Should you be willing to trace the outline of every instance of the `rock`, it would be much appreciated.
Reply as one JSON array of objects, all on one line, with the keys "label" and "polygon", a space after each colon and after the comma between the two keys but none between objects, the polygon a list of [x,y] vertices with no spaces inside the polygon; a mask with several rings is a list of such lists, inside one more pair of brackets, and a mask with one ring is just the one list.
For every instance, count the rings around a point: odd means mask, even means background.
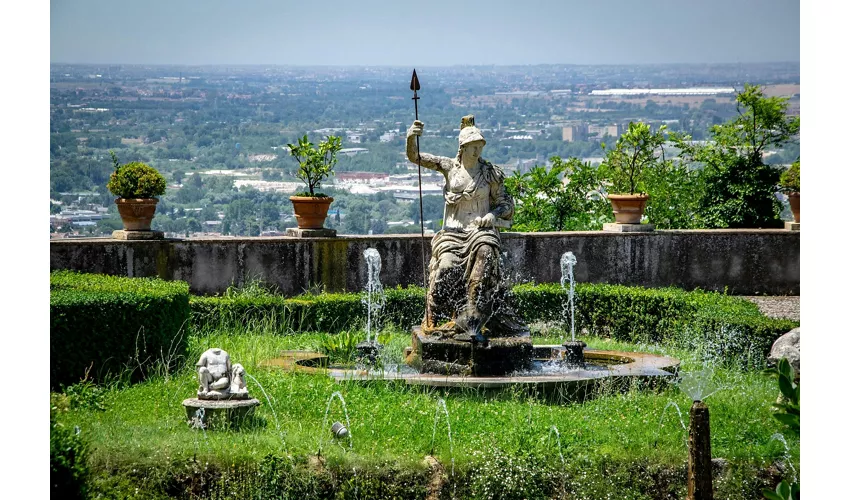
[{"label": "rock", "polygon": [[718,458],[712,458],[711,462],[713,473],[716,476],[724,474],[728,468],[728,460],[724,458],[716,457]]},{"label": "rock", "polygon": [[794,369],[798,378],[800,373],[800,328],[798,327],[779,337],[774,343],[768,357],[768,363],[774,367],[782,357],[786,357]]}]

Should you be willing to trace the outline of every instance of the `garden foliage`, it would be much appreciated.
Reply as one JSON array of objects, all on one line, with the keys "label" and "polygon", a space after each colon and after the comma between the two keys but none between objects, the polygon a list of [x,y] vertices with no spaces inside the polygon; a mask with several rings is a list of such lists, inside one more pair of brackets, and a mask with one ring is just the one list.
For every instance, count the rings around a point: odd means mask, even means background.
[{"label": "garden foliage", "polygon": [[701,227],[710,228],[748,228],[781,226],[780,214],[782,205],[775,196],[781,170],[764,163],[764,153],[769,148],[778,148],[795,139],[800,130],[800,117],[787,116],[788,99],[779,97],[765,97],[762,87],[747,85],[736,97],[738,116],[730,121],[713,127],[710,131],[711,140],[704,144],[694,144],[688,136],[675,135],[674,139],[684,161],[700,169],[701,186],[697,198],[697,218]]},{"label": "garden foliage", "polygon": [[562,159],[556,156],[551,158],[552,166],[548,169],[542,166],[535,166],[527,173],[514,172],[513,176],[506,178],[505,183],[506,190],[515,199],[515,209],[512,229],[516,231],[562,231],[577,230],[581,231],[600,230],[605,222],[614,221],[610,204],[601,194],[602,185],[596,168],[577,158]]},{"label": "garden foliage", "polygon": [[788,427],[798,435],[800,431],[800,388],[799,384],[795,379],[795,370],[786,358],[781,358],[778,363],[776,369],[778,377],[778,383],[781,395],[780,401],[776,405],[777,409],[772,416]]},{"label": "garden foliage", "polygon": [[51,411],[50,422],[50,483],[51,497],[73,499],[80,499],[87,498],[87,481],[90,474],[87,462],[88,445],[81,435],[79,429],[70,428],[54,420],[53,410]]},{"label": "garden foliage", "polygon": [[300,179],[307,185],[309,191],[297,194],[303,196],[316,196],[325,197],[322,193],[315,193],[315,189],[319,187],[323,179],[333,174],[333,169],[337,161],[336,155],[342,148],[341,137],[329,136],[325,141],[321,141],[317,147],[308,140],[306,133],[296,144],[287,144],[291,155],[296,158],[299,163],[299,168],[295,174]]},{"label": "garden foliage", "polygon": [[605,180],[610,183],[610,192],[621,194],[633,194],[648,193],[647,177],[653,170],[665,162],[664,155],[665,131],[667,127],[663,125],[656,131],[652,133],[649,124],[639,122],[630,122],[627,130],[616,142],[614,148],[608,150],[605,161],[599,168]]},{"label": "garden foliage", "polygon": [[780,178],[780,186],[784,192],[800,192],[800,158],[793,162],[789,168],[781,173]]},{"label": "garden foliage", "polygon": [[120,166],[116,156],[112,153],[115,170],[110,176],[107,187],[112,194],[121,198],[151,198],[165,194],[166,180],[155,168],[141,162],[131,162]]},{"label": "garden foliage", "polygon": [[138,380],[155,368],[174,368],[186,351],[189,310],[188,284],[178,281],[165,281],[153,278],[131,278],[58,271],[50,274],[51,296],[50,300],[51,388],[74,383],[88,375],[96,382],[118,376]]}]

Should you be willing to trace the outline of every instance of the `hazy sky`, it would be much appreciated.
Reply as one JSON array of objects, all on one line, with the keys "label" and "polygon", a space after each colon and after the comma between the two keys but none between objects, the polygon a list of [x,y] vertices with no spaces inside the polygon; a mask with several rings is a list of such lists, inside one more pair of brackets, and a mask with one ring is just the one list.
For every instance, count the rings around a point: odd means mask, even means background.
[{"label": "hazy sky", "polygon": [[468,1],[449,0],[397,1],[357,0],[340,1],[234,0],[50,0],[50,62],[87,63],[208,64],[377,65],[534,64],[557,63],[573,64],[756,62],[800,60],[800,0],[506,0]]}]

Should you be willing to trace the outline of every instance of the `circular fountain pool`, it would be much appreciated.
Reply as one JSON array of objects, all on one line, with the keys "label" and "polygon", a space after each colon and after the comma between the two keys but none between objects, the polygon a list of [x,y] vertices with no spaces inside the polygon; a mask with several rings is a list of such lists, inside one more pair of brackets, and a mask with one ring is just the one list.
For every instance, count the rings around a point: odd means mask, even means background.
[{"label": "circular fountain pool", "polygon": [[471,376],[422,373],[406,365],[386,365],[382,368],[346,367],[329,365],[327,356],[315,352],[299,351],[282,351],[280,357],[263,362],[262,366],[275,367],[306,373],[326,374],[339,381],[402,381],[407,384],[447,388],[494,389],[513,387],[527,388],[543,394],[566,394],[589,388],[604,380],[628,380],[636,378],[657,381],[671,377],[680,364],[679,360],[671,357],[645,353],[588,349],[584,350],[585,362],[583,366],[570,366],[563,363],[563,347],[559,345],[534,346],[533,363],[531,369],[517,372],[504,376]]}]

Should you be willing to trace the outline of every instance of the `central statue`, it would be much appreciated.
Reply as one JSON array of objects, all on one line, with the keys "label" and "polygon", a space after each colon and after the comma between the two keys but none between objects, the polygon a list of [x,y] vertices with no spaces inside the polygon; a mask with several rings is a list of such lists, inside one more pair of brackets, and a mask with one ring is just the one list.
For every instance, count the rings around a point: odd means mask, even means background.
[{"label": "central statue", "polygon": [[528,329],[513,311],[507,300],[507,287],[501,282],[500,255],[501,242],[499,228],[510,228],[514,208],[513,199],[505,192],[504,181],[505,175],[501,168],[483,159],[481,154],[486,142],[480,129],[476,127],[472,114],[462,118],[456,158],[445,157],[417,152],[416,137],[421,136],[424,126],[421,121],[414,121],[407,133],[406,153],[409,160],[426,168],[442,173],[445,179],[443,191],[445,201],[443,228],[433,237],[425,315],[420,333],[426,336],[488,346],[491,339],[511,337],[529,337]]}]

